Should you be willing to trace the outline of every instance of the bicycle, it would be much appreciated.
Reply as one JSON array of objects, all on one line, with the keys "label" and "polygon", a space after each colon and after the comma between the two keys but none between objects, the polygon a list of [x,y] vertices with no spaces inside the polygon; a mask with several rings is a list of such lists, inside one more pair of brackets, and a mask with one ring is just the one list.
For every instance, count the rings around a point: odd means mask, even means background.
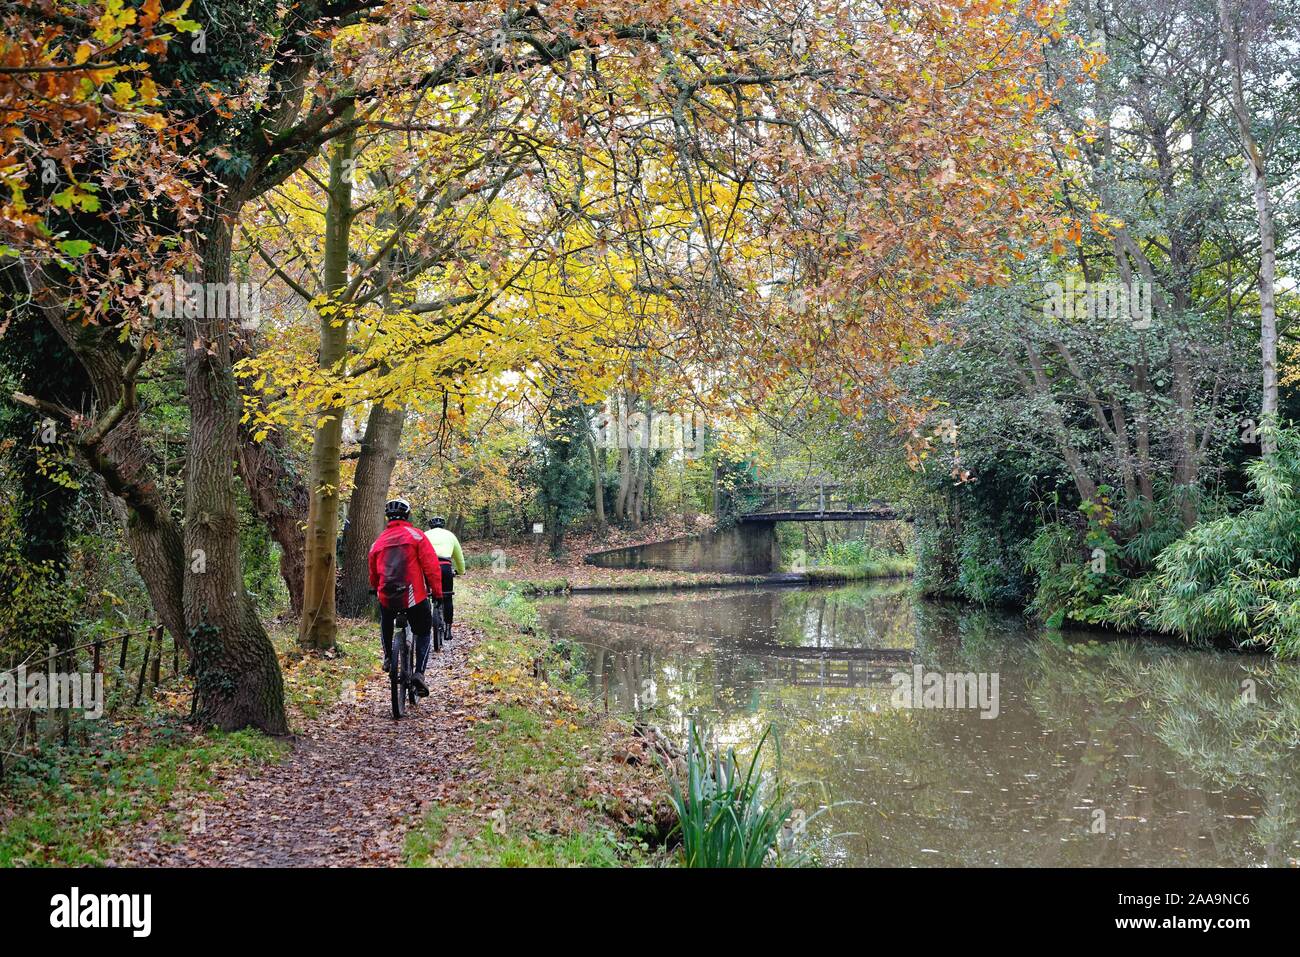
[{"label": "bicycle", "polygon": [[446,641],[450,639],[450,627],[440,607],[435,607],[434,612],[435,619],[432,631],[431,646],[431,652],[441,652]]},{"label": "bicycle", "polygon": [[452,629],[444,602],[450,603],[451,589],[455,574],[449,561],[440,559],[442,573],[443,599],[434,602],[435,618],[435,625],[433,631],[433,647],[435,651],[441,652],[445,644],[452,639]]},{"label": "bicycle", "polygon": [[416,656],[415,638],[407,620],[407,616],[405,612],[398,614],[394,622],[392,642],[389,661],[390,693],[394,720],[402,718],[406,713],[408,705],[414,706],[419,698],[412,677]]}]

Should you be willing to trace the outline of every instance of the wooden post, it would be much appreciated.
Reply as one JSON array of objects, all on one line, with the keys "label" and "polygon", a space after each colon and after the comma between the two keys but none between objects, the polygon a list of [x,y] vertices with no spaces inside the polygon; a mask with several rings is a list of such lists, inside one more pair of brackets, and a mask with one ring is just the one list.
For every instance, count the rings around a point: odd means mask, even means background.
[{"label": "wooden post", "polygon": [[122,636],[122,643],[119,658],[119,663],[118,667],[120,671],[125,671],[127,656],[127,651],[130,635],[126,635]]},{"label": "wooden post", "polygon": [[101,655],[103,641],[98,639],[94,642],[93,649],[93,673],[97,674],[102,673],[102,664]]},{"label": "wooden post", "polygon": [[133,701],[133,705],[138,705],[140,702],[147,673],[151,652],[152,641],[154,633],[152,628],[146,634],[146,643],[140,669],[135,695]]},{"label": "wooden post", "polygon": [[155,653],[153,661],[152,674],[152,680],[155,690],[160,682],[161,659],[163,648],[164,636],[164,632],[163,628],[160,624],[155,630],[156,637],[154,643]]},{"label": "wooden post", "polygon": [[173,635],[173,654],[172,658],[173,664],[173,677],[177,676],[179,673],[179,643]]},{"label": "wooden post", "polygon": [[[61,742],[65,748],[70,744],[70,707],[61,707],[60,712],[60,720]],[[70,675],[75,672],[75,652],[67,651],[58,656],[61,661],[61,671]],[[53,698],[53,689],[50,689],[50,697]],[[70,638],[69,644],[73,643]]]}]

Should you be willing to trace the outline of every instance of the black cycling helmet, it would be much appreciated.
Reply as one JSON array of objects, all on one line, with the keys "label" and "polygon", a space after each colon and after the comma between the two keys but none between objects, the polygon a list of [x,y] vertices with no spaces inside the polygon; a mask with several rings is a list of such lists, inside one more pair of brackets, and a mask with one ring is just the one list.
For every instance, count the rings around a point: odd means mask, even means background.
[{"label": "black cycling helmet", "polygon": [[409,521],[411,513],[411,507],[408,501],[400,498],[396,498],[388,501],[385,505],[385,516],[388,521],[399,520],[405,520]]},{"label": "black cycling helmet", "polygon": [[445,518],[441,516],[435,516],[430,521],[430,528],[443,528],[446,524]]}]

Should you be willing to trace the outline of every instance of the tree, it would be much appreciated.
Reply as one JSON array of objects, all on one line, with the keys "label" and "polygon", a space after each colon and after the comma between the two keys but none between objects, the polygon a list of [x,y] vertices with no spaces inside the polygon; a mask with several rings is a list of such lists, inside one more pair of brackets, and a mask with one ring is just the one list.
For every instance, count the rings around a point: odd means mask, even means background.
[{"label": "tree", "polygon": [[556,557],[561,556],[565,533],[572,521],[586,510],[591,476],[588,448],[584,437],[590,430],[586,411],[570,392],[556,397],[557,408],[547,419],[542,436],[534,442],[533,455],[532,482],[537,489],[537,497],[547,528],[550,551]]},{"label": "tree", "polygon": [[1212,356],[1237,337],[1243,273],[1236,266],[1253,258],[1252,245],[1238,227],[1235,180],[1222,158],[1232,151],[1222,90],[1225,81],[1220,20],[1213,4],[1199,1],[1176,9],[1153,0],[1117,6],[1089,5],[1073,12],[1105,58],[1088,82],[1060,95],[1052,113],[1069,145],[1054,150],[1067,182],[1063,198],[1083,225],[1074,237],[1075,278],[1094,284],[1108,282],[1151,291],[1152,320],[1139,328],[1129,375],[1135,398],[1123,430],[1112,427],[1110,441],[1127,432],[1131,458],[1141,465],[1153,430],[1171,427],[1173,459],[1169,464],[1182,525],[1188,528],[1198,520],[1202,475],[1220,427],[1204,429],[1206,409],[1227,418],[1238,408],[1220,401],[1232,378],[1216,368]]},{"label": "tree", "polygon": [[[1244,63],[1240,34],[1242,29],[1236,21],[1230,0],[1218,0],[1218,9],[1227,57],[1230,102],[1252,191],[1256,211],[1260,246],[1258,288],[1260,312],[1260,342],[1262,377],[1261,421],[1276,426],[1278,413],[1277,327],[1275,303],[1276,258],[1274,217],[1268,184],[1268,174],[1264,154],[1252,131],[1252,118],[1246,102],[1243,79]],[[1275,449],[1272,430],[1265,430],[1263,452],[1270,455]]]},{"label": "tree", "polygon": [[[238,522],[232,485],[240,408],[231,370],[230,315],[191,315],[183,308],[175,323],[152,322],[146,297],[160,279],[228,284],[231,221],[246,200],[304,157],[314,151],[321,125],[299,127],[284,141],[301,105],[301,81],[312,65],[316,38],[304,27],[324,12],[315,4],[291,17],[280,46],[261,47],[262,30],[275,22],[273,6],[207,9],[214,22],[192,43],[170,32],[133,45],[123,26],[165,23],[195,34],[202,29],[176,11],[162,16],[156,3],[147,2],[140,11],[109,0],[93,36],[110,48],[128,50],[149,81],[113,87],[118,101],[161,104],[141,126],[158,131],[163,149],[152,149],[144,134],[118,126],[113,143],[133,144],[144,157],[138,169],[85,152],[72,158],[70,176],[96,176],[116,215],[134,225],[81,219],[77,224],[93,238],[72,249],[83,253],[100,289],[79,303],[49,255],[25,263],[24,278],[33,301],[77,353],[92,380],[102,416],[77,439],[89,463],[130,506],[136,558],[157,609],[174,633],[190,644],[196,680],[196,714],[204,721],[228,729],[252,725],[275,733],[286,729],[278,664],[255,610],[243,587],[238,550]],[[183,534],[161,506],[142,445],[137,439],[136,382],[140,369],[165,336],[183,335],[185,376],[191,420],[186,467],[186,501]],[[242,112],[243,83],[269,63],[270,113]],[[205,172],[197,161],[172,150],[180,145],[223,160]],[[82,186],[74,185],[68,208],[89,212]],[[57,46],[62,56],[75,57],[65,41]],[[102,277],[117,278],[108,295]],[[166,245],[169,235],[191,241]],[[118,63],[106,79],[129,66]]]},{"label": "tree", "polygon": [[155,60],[178,35],[197,26],[184,18],[184,6],[164,12],[156,1],[137,9],[116,0],[82,5],[42,0],[30,5],[5,7],[0,42],[0,98],[5,104],[3,182],[6,189],[0,252],[7,302],[46,321],[83,367],[89,384],[73,406],[56,383],[11,397],[57,422],[71,445],[125,507],[127,539],[159,617],[181,644],[188,642],[181,597],[182,533],[162,499],[141,432],[136,383],[142,367],[161,341],[143,297],[152,281],[179,268],[190,252],[182,233],[196,218],[198,192],[191,183],[199,165],[183,153],[192,128],[167,113]]},{"label": "tree", "polygon": [[[193,647],[198,717],[222,728],[286,729],[274,651],[242,585],[233,481],[242,408],[233,370],[240,336],[229,315],[188,314],[153,323],[142,298],[162,278],[224,286],[230,282],[235,227],[249,202],[288,181],[339,135],[391,123],[383,108],[409,98],[443,114],[430,122],[455,135],[455,121],[486,101],[487,130],[517,151],[545,155],[532,173],[549,202],[539,223],[524,204],[505,222],[487,221],[481,236],[525,235],[531,240],[513,255],[456,260],[434,292],[475,294],[440,323],[409,325],[409,336],[382,336],[372,317],[353,318],[368,344],[354,357],[372,399],[430,387],[456,365],[422,368],[418,359],[444,344],[473,357],[502,332],[484,324],[504,317],[507,329],[537,325],[539,302],[560,327],[568,300],[586,301],[586,316],[632,313],[646,332],[628,340],[632,349],[661,348],[677,363],[722,363],[728,382],[761,397],[774,383],[803,369],[849,408],[868,400],[897,401],[887,372],[934,333],[927,310],[969,282],[997,282],[1008,245],[1052,227],[1042,211],[1051,188],[1033,130],[1052,99],[1036,81],[1057,5],[1033,0],[991,6],[980,0],[923,0],[867,18],[832,0],[812,5],[791,25],[786,7],[679,0],[651,7],[625,0],[562,0],[523,8],[505,0],[426,4],[400,2],[206,3],[202,28],[173,11],[171,24],[191,35],[141,36],[137,57],[130,23],[165,22],[156,5],[106,0],[86,56],[109,50],[113,75],[89,75],[96,96],[113,79],[112,98],[161,104],[139,119],[156,137],[118,125],[111,149],[128,142],[135,164],[107,160],[108,139],[72,159],[78,184],[61,193],[88,236],[24,262],[23,278],[33,302],[68,339],[92,379],[100,415],[79,439],[88,462],[134,510],[137,559],[159,612]],[[181,342],[190,419],[183,527],[158,508],[149,461],[133,438],[136,377],[157,350]],[[553,384],[590,358],[581,340],[534,353],[535,336],[493,356],[489,371],[520,368]],[[116,276],[115,294],[78,297],[59,263],[78,252],[94,258],[96,282]],[[95,219],[82,182],[90,171],[127,221]],[[61,68],[80,55],[82,38],[56,33],[50,49]],[[527,305],[503,294],[515,281],[514,269],[533,294]],[[149,83],[118,80],[130,50],[130,69],[148,71]],[[328,382],[319,410],[339,407],[338,382]],[[546,238],[558,234],[561,255],[543,260]],[[604,338],[582,317],[577,331]],[[340,41],[352,29],[364,42]]]},{"label": "tree", "polygon": [[[310,503],[307,520],[303,615],[300,622],[299,641],[309,647],[328,649],[335,645],[336,536],[341,485],[340,462],[344,407],[337,403],[325,408],[314,433],[309,487]],[[326,374],[333,374],[346,360],[349,316],[337,307],[335,297],[347,285],[350,226],[352,215],[352,170],[355,135],[351,130],[333,142],[329,166],[328,208],[326,212],[322,280],[325,303],[318,307],[320,330],[319,366]]]}]

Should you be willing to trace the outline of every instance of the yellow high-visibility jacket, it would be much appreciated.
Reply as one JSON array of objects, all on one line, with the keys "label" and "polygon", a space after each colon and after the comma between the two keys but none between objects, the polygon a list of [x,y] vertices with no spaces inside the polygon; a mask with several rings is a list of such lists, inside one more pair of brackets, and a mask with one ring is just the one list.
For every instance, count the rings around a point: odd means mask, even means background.
[{"label": "yellow high-visibility jacket", "polygon": [[456,574],[465,574],[465,564],[461,545],[456,535],[446,528],[434,528],[426,531],[426,536],[432,545],[439,559],[449,559]]}]

